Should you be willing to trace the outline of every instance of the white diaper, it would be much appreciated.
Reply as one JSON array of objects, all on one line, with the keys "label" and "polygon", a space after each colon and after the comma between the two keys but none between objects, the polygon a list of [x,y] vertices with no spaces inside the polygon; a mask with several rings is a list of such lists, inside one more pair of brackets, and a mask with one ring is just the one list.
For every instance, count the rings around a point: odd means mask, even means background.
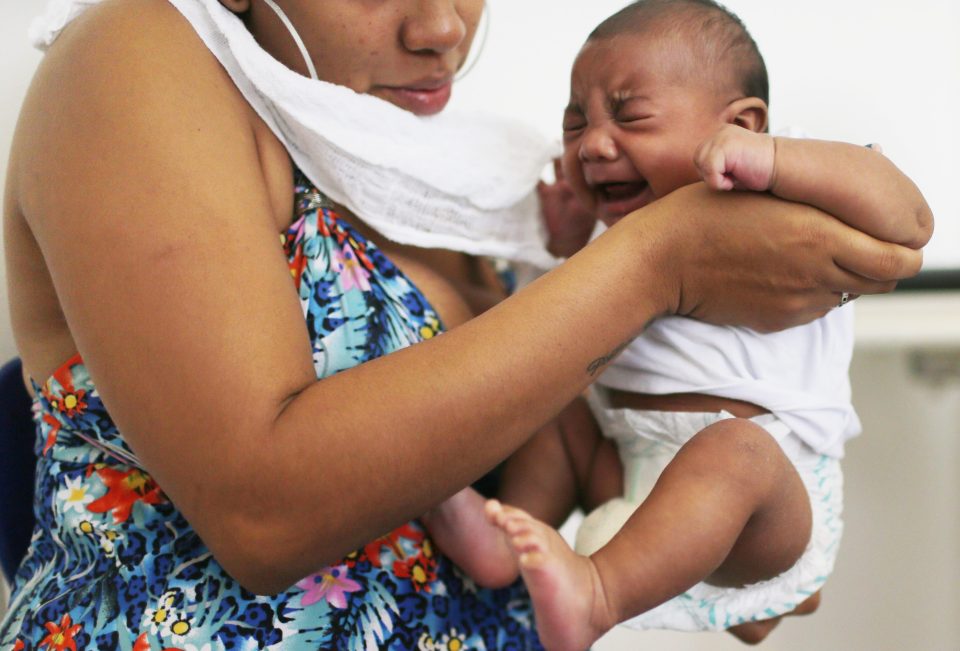
[{"label": "white diaper", "polygon": [[[725,588],[699,583],[686,592],[623,624],[635,629],[662,629],[686,631],[723,630],[742,623],[766,619],[790,612],[823,585],[833,568],[842,532],[842,472],[837,459],[816,453],[791,434],[790,429],[771,413],[749,419],[767,430],[779,444],[796,468],[810,496],[813,518],[811,538],[804,553],[794,566],[775,578],[740,588]],[[624,468],[624,497],[612,500],[589,514],[577,534],[576,550],[589,555],[604,545],[620,528],[649,493],[662,471],[685,442],[707,426],[733,416],[729,413],[665,412],[609,408],[601,391],[591,391],[590,405],[605,435],[616,442]]]}]

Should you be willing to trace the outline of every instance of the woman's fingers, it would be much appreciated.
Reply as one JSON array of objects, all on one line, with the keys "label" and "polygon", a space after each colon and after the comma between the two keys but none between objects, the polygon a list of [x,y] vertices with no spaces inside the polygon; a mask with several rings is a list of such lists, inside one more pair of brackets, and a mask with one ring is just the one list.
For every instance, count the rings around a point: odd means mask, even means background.
[{"label": "woman's fingers", "polygon": [[901,246],[880,242],[811,207],[777,200],[761,193],[711,193],[701,184],[682,189],[665,198],[677,237],[671,245],[670,268],[679,274],[679,298],[673,312],[718,324],[747,326],[762,331],[774,331],[806,323],[838,307],[843,292],[858,295],[891,292],[897,280],[916,274],[922,261],[921,253]]},{"label": "woman's fingers", "polygon": [[[822,267],[824,286],[832,290],[863,294],[882,293],[890,291],[898,280],[914,276],[919,272],[923,259],[922,252],[900,245],[878,240],[850,226],[815,209],[811,209],[805,213],[798,213],[792,226],[798,230],[801,244],[812,256],[819,250],[830,255],[834,265]],[[784,228],[791,226],[784,223]]]},{"label": "woman's fingers", "polygon": [[880,292],[860,291],[855,287],[843,288],[843,290],[859,293],[882,293],[889,283],[916,275],[920,270],[923,260],[922,251],[908,248],[900,245],[878,241],[860,232],[848,228],[850,232],[843,246],[836,249],[834,259],[837,266],[867,281],[876,281]]},{"label": "woman's fingers", "polygon": [[824,220],[822,226],[826,232],[825,241],[834,243],[832,247],[833,266],[825,268],[824,286],[834,292],[855,295],[888,293],[896,287],[897,281],[914,276],[920,271],[923,259],[922,251],[891,243],[879,241],[855,229],[835,220]]}]

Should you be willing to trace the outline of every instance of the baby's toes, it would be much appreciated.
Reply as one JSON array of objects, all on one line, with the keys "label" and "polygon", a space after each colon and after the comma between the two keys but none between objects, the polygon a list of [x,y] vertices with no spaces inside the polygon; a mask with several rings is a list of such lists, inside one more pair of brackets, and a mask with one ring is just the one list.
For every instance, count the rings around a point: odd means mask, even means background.
[{"label": "baby's toes", "polygon": [[[517,558],[517,562],[521,570],[526,573],[537,573],[548,567],[550,563],[550,556],[542,551],[532,551],[519,554]],[[524,574],[525,579],[529,581],[532,575],[528,574]]]},{"label": "baby's toes", "polygon": [[501,504],[501,512],[504,517],[513,520],[532,520],[535,518],[522,509],[512,506],[504,504]]},{"label": "baby's toes", "polygon": [[524,553],[541,552],[545,551],[546,547],[544,539],[538,533],[531,530],[526,530],[521,533],[511,536],[510,541],[511,545],[516,553]]}]

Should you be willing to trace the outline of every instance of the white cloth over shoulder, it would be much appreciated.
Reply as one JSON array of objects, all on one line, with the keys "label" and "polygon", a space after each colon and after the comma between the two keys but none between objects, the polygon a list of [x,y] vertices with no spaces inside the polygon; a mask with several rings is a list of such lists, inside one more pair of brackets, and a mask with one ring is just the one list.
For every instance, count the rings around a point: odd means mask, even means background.
[{"label": "white cloth over shoulder", "polygon": [[622,390],[651,394],[696,393],[747,401],[769,410],[815,452],[838,458],[843,457],[844,442],[860,432],[860,422],[851,404],[851,392],[848,372],[853,350],[853,305],[848,304],[811,323],[775,333],[761,334],[747,328],[715,326],[683,317],[669,317],[658,319],[620,355],[598,379],[600,385]]},{"label": "white cloth over shoulder", "polygon": [[[535,185],[546,165],[559,153],[557,144],[527,126],[495,116],[448,111],[429,117],[416,116],[376,97],[357,93],[345,87],[310,79],[287,68],[259,46],[240,20],[216,0],[169,0],[189,22],[229,74],[241,93],[286,147],[297,166],[330,198],[344,205],[386,237],[400,243],[448,249],[530,263],[546,269],[557,262],[546,250]],[[44,15],[36,20],[30,30],[31,41],[42,50],[50,46],[67,24],[99,0],[51,0]]]}]

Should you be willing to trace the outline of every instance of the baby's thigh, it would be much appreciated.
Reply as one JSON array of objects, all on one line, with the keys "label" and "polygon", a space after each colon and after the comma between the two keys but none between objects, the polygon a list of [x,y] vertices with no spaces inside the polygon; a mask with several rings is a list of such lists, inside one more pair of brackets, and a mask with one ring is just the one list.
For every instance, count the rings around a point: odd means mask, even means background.
[{"label": "baby's thigh", "polygon": [[[736,517],[745,517],[745,523],[725,559],[706,582],[718,586],[737,587],[776,577],[794,565],[808,546],[812,529],[812,512],[809,494],[797,469],[770,434],[749,421],[730,419],[706,428],[687,443],[678,456],[699,456],[705,466],[725,477],[717,486],[733,484],[735,493],[742,502],[731,511],[745,511]],[[692,466],[699,465],[688,458],[687,462]]]},{"label": "baby's thigh", "polygon": [[588,480],[583,491],[581,507],[588,512],[613,499],[623,497],[624,493],[624,482],[623,467],[616,444],[608,438],[601,438],[597,443],[596,449],[588,475]]},{"label": "baby's thigh", "polygon": [[574,474],[577,488],[578,505],[588,512],[611,499],[622,497],[624,492],[623,469],[616,444],[610,439],[604,436],[585,400],[577,399],[565,408],[558,419],[561,441]]}]

